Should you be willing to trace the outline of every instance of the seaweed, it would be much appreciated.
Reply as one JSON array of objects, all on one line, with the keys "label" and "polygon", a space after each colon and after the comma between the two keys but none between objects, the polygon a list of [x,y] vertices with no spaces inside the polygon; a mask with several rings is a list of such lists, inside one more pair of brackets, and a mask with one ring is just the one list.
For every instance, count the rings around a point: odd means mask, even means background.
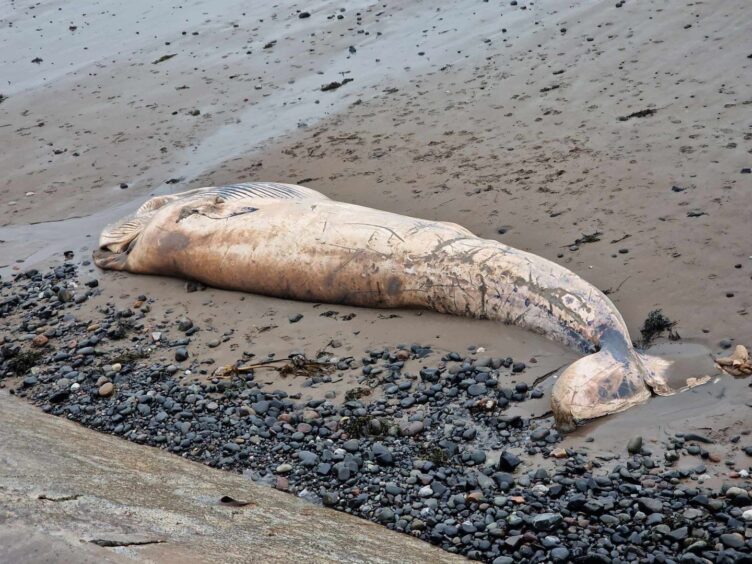
[{"label": "seaweed", "polygon": [[658,110],[653,108],[650,108],[637,111],[627,115],[616,118],[620,121],[627,121],[633,118],[641,118],[651,116],[657,113]]},{"label": "seaweed", "polygon": [[175,53],[171,54],[164,55],[153,61],[154,62],[151,63],[155,65],[168,60],[176,56],[178,54]]},{"label": "seaweed", "polygon": [[[276,370],[282,377],[291,376],[299,376],[310,377],[325,374],[330,374],[335,370],[335,366],[328,362],[321,362],[309,359],[302,355],[294,355],[286,359],[272,359],[252,364],[240,366],[236,365],[230,365],[218,368],[213,375],[220,377],[225,377],[253,373],[258,369],[266,368]],[[280,363],[285,363],[281,366],[273,366]]]},{"label": "seaweed", "polygon": [[666,331],[670,340],[677,340],[680,338],[678,334],[674,329],[678,322],[670,320],[660,309],[650,311],[641,329],[641,333],[642,339],[640,344],[644,348],[649,346]]},{"label": "seaweed", "polygon": [[449,463],[450,457],[446,450],[433,444],[422,445],[419,452],[421,457],[431,462],[437,466],[445,466]]},{"label": "seaweed", "polygon": [[20,352],[8,361],[8,366],[16,375],[21,376],[26,374],[32,367],[36,366],[42,355],[39,351],[23,351]]},{"label": "seaweed", "polygon": [[124,365],[141,359],[148,358],[149,353],[142,349],[138,348],[139,349],[127,350],[123,351],[116,355],[112,357],[109,361],[110,364],[119,364]]},{"label": "seaweed", "polygon": [[344,397],[346,401],[354,401],[371,394],[371,390],[369,388],[361,387],[357,387],[351,389],[346,392]]},{"label": "seaweed", "polygon": [[566,247],[570,247],[574,246],[597,242],[601,240],[601,236],[603,233],[599,231],[595,231],[595,232],[588,234],[583,233],[583,235],[575,240],[574,242],[563,246],[562,248]]},{"label": "seaweed", "polygon": [[351,438],[360,438],[368,436],[381,436],[387,433],[388,429],[388,421],[371,415],[364,416],[355,416],[343,418],[340,424],[343,431]]}]

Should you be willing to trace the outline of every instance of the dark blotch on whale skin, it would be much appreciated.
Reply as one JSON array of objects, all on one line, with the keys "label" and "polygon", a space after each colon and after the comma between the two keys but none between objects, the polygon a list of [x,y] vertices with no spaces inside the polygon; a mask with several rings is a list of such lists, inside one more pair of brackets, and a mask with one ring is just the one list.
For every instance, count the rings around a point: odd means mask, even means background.
[{"label": "dark blotch on whale skin", "polygon": [[188,247],[190,243],[190,239],[182,233],[174,232],[170,232],[159,239],[160,250],[173,252],[182,250]]},{"label": "dark blotch on whale skin", "polygon": [[399,294],[402,290],[402,282],[397,276],[393,276],[388,280],[387,287],[387,291],[388,295],[393,296]]}]

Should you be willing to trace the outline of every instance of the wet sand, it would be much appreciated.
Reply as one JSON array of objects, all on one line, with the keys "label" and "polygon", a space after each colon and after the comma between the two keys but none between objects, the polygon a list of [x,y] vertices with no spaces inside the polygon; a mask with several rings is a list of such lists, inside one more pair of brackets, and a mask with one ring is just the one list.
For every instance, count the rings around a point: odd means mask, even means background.
[{"label": "wet sand", "polygon": [[[60,1],[31,6],[14,3],[4,18],[0,36],[3,100],[0,104],[0,166],[5,173],[0,183],[0,275],[51,261],[70,248],[79,260],[87,259],[103,226],[138,206],[148,195],[245,180],[271,180],[306,184],[338,199],[412,215],[457,222],[479,234],[560,262],[611,294],[636,339],[647,312],[658,307],[677,322],[680,335],[718,352],[721,338],[747,344],[752,340],[749,236],[751,175],[740,172],[751,164],[749,31],[752,18],[743,0],[716,5],[655,2],[593,3],[539,2],[525,7],[465,1],[446,6],[417,2],[401,6],[363,3],[302,5],[285,8],[264,4],[195,2],[181,8],[146,2],[101,2],[86,9]],[[302,349],[312,353],[336,338],[348,354],[400,342],[421,342],[445,351],[483,345],[491,355],[540,360],[524,376],[532,379],[574,359],[572,354],[538,337],[499,325],[411,312],[387,320],[388,312],[303,304],[212,290],[187,294],[179,281],[92,271],[101,280],[102,296],[86,307],[111,301],[125,306],[142,293],[215,329],[197,334],[196,351],[221,363],[246,349],[260,356]],[[629,437],[641,433],[649,442],[676,431],[712,430],[720,441],[751,424],[748,382],[727,377],[707,386],[588,425],[567,440],[576,443],[594,435],[593,448],[621,450]],[[215,349],[200,348],[230,328],[235,336]],[[570,250],[574,240],[599,231],[601,240]],[[319,316],[323,309],[357,314],[349,321]],[[353,78],[336,90],[321,92],[322,84]],[[304,320],[290,326],[287,316],[300,312]],[[709,466],[709,474],[723,474],[721,464]],[[622,119],[648,108],[655,113]],[[301,20],[296,9],[312,12]]]}]

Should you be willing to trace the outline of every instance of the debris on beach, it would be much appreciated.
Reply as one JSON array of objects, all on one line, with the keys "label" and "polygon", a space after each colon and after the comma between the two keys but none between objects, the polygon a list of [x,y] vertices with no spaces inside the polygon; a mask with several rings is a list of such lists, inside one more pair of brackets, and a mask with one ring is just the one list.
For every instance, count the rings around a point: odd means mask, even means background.
[{"label": "debris on beach", "polygon": [[716,358],[715,362],[725,371],[734,376],[745,376],[752,375],[752,363],[747,348],[742,345],[737,345],[732,356]]}]

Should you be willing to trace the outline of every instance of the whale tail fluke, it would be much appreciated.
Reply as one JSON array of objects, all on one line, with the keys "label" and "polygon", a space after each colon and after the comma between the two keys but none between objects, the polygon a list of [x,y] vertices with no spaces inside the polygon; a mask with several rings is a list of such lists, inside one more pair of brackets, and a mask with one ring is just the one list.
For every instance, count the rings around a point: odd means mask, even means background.
[{"label": "whale tail fluke", "polygon": [[658,356],[643,354],[631,349],[625,354],[616,355],[608,350],[602,350],[575,361],[563,371],[553,388],[551,404],[557,427],[563,432],[573,431],[578,422],[620,412],[647,401],[651,395],[668,396],[708,382],[711,376],[688,377],[682,376],[680,385],[674,386],[669,383],[669,375],[674,362]]},{"label": "whale tail fluke", "polygon": [[563,371],[553,388],[551,404],[557,427],[564,432],[572,431],[578,422],[622,411],[647,401],[651,395],[650,382],[656,379],[639,354],[633,351],[626,359],[616,357],[608,350],[602,350],[575,361]]}]

